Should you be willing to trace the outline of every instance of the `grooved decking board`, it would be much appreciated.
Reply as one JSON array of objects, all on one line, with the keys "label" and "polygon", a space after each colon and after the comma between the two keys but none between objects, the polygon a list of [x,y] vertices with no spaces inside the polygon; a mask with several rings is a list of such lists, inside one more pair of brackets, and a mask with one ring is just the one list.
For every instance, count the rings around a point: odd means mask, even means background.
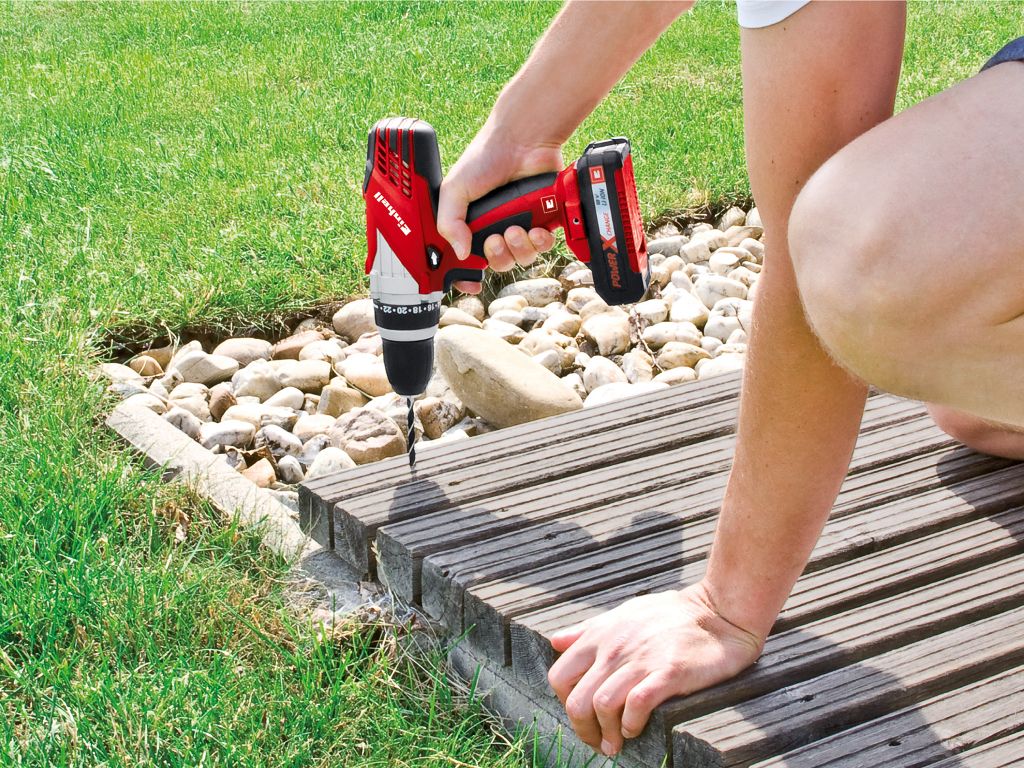
[{"label": "grooved decking board", "polygon": [[[647,450],[655,453],[660,445],[676,445],[698,439],[702,428],[712,431],[730,431],[734,428],[740,378],[737,373],[683,387],[671,388],[482,435],[470,440],[423,447],[414,475],[403,456],[308,481],[300,486],[300,517],[304,526],[332,545],[357,568],[374,569],[368,550],[378,527],[401,517],[422,514],[450,505],[445,492],[481,478],[480,465],[486,462],[490,470],[483,476],[505,483],[505,490],[532,482],[529,473],[521,473],[517,480],[490,471],[491,465],[512,473],[525,464],[527,469],[545,461],[553,477],[573,470],[557,459],[589,447],[613,444],[636,433],[655,435]],[[590,461],[609,465],[628,452],[606,456],[594,451]],[[347,502],[336,518],[336,504]],[[683,426],[691,430],[686,436],[677,434]],[[487,483],[481,491],[487,495]]]},{"label": "grooved decking board", "polygon": [[736,677],[717,686],[688,696],[670,699],[655,710],[648,727],[655,742],[667,737],[673,726],[810,679],[883,653],[1024,605],[1024,555],[1015,555],[1002,561],[872,604],[870,609],[855,608],[769,638],[759,662]]},{"label": "grooved decking board", "polygon": [[1018,608],[917,642],[778,691],[676,726],[673,732],[674,765],[698,768],[725,768],[729,766],[745,766],[806,745],[852,727],[1021,665],[1024,661],[1024,608]]},{"label": "grooved decking board", "polygon": [[[464,627],[468,629],[467,640],[475,647],[503,663],[511,663],[510,620],[516,616],[556,603],[578,598],[641,577],[702,560],[708,552],[714,532],[714,519],[705,519],[688,528],[677,528],[608,547],[533,569],[525,568],[513,576],[468,587],[463,598]],[[890,546],[966,521],[986,512],[995,513],[1024,502],[1024,465],[1015,464],[1003,470],[891,502],[876,505],[829,521],[807,568],[815,570],[885,546]]]},{"label": "grooved decking board", "polygon": [[[650,544],[649,534],[662,531],[660,541],[672,551],[683,538],[702,550],[710,543],[728,475],[726,470],[673,489],[665,489],[652,494],[634,496],[548,521],[554,512],[541,501],[541,511],[515,508],[507,516],[524,528],[506,533],[498,529],[487,540],[428,556],[422,564],[423,606],[430,613],[457,630],[463,606],[463,592],[484,583],[501,580],[516,582],[522,573],[593,552],[603,552],[621,538],[626,546],[638,539]],[[900,460],[924,451],[931,453],[949,447],[952,441],[925,419],[882,427],[865,434],[854,452],[849,485],[840,499],[837,515],[927,486],[930,480],[919,474],[908,480]],[[381,531],[378,548],[392,555],[391,526]],[[658,571],[673,565],[648,561],[644,567]],[[925,472],[935,475],[937,458],[928,461]],[[609,557],[624,558],[626,553],[609,552]],[[435,519],[435,530],[441,530],[442,519]]]},{"label": "grooved decking board", "polygon": [[[735,440],[729,436],[717,438],[575,475],[567,482],[546,483],[482,499],[471,506],[457,507],[381,528],[376,537],[380,573],[397,593],[407,600],[420,599],[420,573],[423,556],[444,551],[458,561],[467,545],[488,546],[504,534],[550,521],[554,526],[597,507],[597,519],[607,522],[606,527],[627,538],[636,532],[630,525],[631,518],[677,495],[699,487],[710,486],[721,496],[722,481],[704,479],[728,472],[732,461]],[[666,516],[662,525],[671,525],[675,518]],[[694,468],[688,472],[678,472],[688,464]]]},{"label": "grooved decking board", "polygon": [[[917,765],[904,737],[923,745],[910,714],[928,721],[927,762],[948,757],[947,747],[963,742],[965,766],[1010,764],[1006,755],[1022,743],[1009,732],[1024,730],[1006,705],[1004,669],[1024,671],[1024,489],[1024,465],[988,457],[958,446],[929,422],[922,405],[875,392],[869,397],[850,471],[807,568],[782,612],[759,662],[730,681],[659,706],[641,736],[627,741],[618,764],[652,768],[672,759],[673,727],[677,726],[677,768],[693,765],[743,765],[788,750],[785,765]],[[450,655],[462,675],[493,683],[490,701],[508,722],[533,720],[541,730],[564,732],[568,719],[546,683],[552,633],[643,593],[679,587],[702,577],[731,460],[739,378],[737,374],[568,414],[460,442],[422,448],[415,476],[402,457],[311,482],[300,491],[303,521],[365,572],[380,572],[400,597],[416,600],[455,631],[473,627]],[[948,734],[942,707],[970,707],[974,681],[982,680],[996,704],[980,716],[966,712]],[[586,763],[586,749],[570,735],[563,744],[576,743],[573,766]]]},{"label": "grooved decking board", "polygon": [[[919,538],[817,571],[812,568],[798,580],[773,629],[773,633],[778,633],[840,611],[847,610],[985,565],[1024,549],[1024,507],[1016,507],[1005,512],[977,519],[951,529]],[[648,580],[645,590],[635,582],[568,604],[555,605],[517,618],[511,624],[513,667],[516,676],[535,686],[544,687],[548,670],[555,657],[549,639],[557,631],[597,615],[637,595],[679,588],[702,577],[705,565],[701,562]]]},{"label": "grooved decking board", "polygon": [[[728,473],[735,445],[734,436],[708,437],[700,442],[603,467],[546,483],[538,479],[533,485],[510,493],[495,493],[469,506],[456,506],[458,501],[449,497],[449,508],[382,527],[377,534],[377,555],[382,573],[391,587],[406,600],[419,600],[422,558],[440,551],[432,566],[443,571],[451,563],[463,563],[467,554],[478,555],[488,549],[501,548],[501,535],[549,521],[563,521],[575,531],[578,522],[568,520],[574,513],[598,507],[606,508],[598,514],[606,530],[617,529],[622,536],[634,536],[676,523],[673,514],[644,514],[644,506],[655,507],[674,494],[699,492],[698,487],[724,488],[725,476],[698,485],[694,483],[706,477]],[[867,444],[884,447],[873,455],[900,449],[891,442],[907,429],[893,427],[913,421],[934,431],[919,405],[885,396],[873,398],[864,420],[864,437],[861,455],[863,464]],[[887,426],[891,430],[880,436],[873,434]],[[551,553],[559,550],[555,541],[550,548]],[[555,536],[550,530],[542,535]]]},{"label": "grooved decking board", "polygon": [[[1020,704],[1024,691],[1024,668],[1019,667],[973,684],[935,697],[921,704],[878,719],[808,746],[756,764],[760,766],[788,766],[792,768],[864,768],[914,768],[930,765],[968,749],[1024,730],[1024,707]],[[953,759],[952,765],[961,764]]]},{"label": "grooved decking board", "polygon": [[1024,753],[1024,730],[1013,733],[1005,737],[975,747],[933,764],[930,768],[1006,768],[1010,766],[1021,766]]}]

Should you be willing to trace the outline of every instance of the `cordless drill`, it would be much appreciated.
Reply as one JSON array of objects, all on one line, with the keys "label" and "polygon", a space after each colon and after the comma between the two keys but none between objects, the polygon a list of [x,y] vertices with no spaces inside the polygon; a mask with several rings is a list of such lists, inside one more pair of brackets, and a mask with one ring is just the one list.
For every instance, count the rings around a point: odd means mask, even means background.
[{"label": "cordless drill", "polygon": [[508,227],[564,229],[567,243],[578,259],[591,265],[596,292],[610,305],[637,302],[646,291],[651,276],[633,173],[629,141],[621,137],[589,144],[581,158],[560,173],[545,173],[507,183],[468,205],[466,221],[473,234],[469,257],[461,262],[436,227],[438,200],[442,176],[436,133],[428,123],[410,118],[388,118],[380,121],[370,130],[363,190],[367,210],[368,272],[376,322],[382,338],[384,365],[394,392],[408,398],[410,467],[414,466],[413,399],[425,391],[433,367],[433,338],[438,327],[442,296],[459,280],[482,282],[486,265],[482,243],[492,234],[503,234]]}]

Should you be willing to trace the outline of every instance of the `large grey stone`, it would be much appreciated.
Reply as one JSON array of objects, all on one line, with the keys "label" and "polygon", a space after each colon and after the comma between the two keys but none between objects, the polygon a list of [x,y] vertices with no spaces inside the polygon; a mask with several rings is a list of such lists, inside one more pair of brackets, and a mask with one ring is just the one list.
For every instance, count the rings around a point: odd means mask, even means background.
[{"label": "large grey stone", "polygon": [[582,408],[582,401],[573,389],[548,370],[487,331],[461,326],[450,326],[439,331],[435,339],[435,352],[438,366],[460,400],[478,416],[500,428]]}]

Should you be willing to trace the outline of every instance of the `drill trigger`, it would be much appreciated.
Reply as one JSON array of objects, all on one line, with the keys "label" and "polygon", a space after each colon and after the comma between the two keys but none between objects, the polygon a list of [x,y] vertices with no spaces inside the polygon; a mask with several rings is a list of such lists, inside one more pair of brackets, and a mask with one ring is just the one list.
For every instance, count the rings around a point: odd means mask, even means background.
[{"label": "drill trigger", "polygon": [[456,281],[482,282],[484,278],[485,273],[483,269],[459,268],[453,268],[444,274],[443,285],[443,291],[447,293]]}]

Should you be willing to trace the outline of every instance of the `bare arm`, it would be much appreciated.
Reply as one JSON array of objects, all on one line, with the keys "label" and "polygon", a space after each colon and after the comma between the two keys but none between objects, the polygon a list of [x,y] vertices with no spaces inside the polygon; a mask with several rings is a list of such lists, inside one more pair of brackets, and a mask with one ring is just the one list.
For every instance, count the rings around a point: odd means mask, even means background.
[{"label": "bare arm", "polygon": [[[468,203],[510,180],[563,168],[560,147],[671,22],[692,5],[692,0],[657,2],[586,2],[568,1],[518,73],[503,89],[487,121],[445,178],[441,188],[437,230],[452,243],[461,259],[467,255],[472,235],[464,221]],[[517,227],[509,229],[506,239],[493,234],[484,247],[492,268],[505,272],[517,263],[527,265],[541,252],[553,248],[554,238],[546,229],[536,229],[528,233]],[[472,290],[472,284],[462,283],[456,287]]]},{"label": "bare arm", "polygon": [[753,662],[819,536],[847,470],[865,400],[866,386],[833,362],[807,324],[788,247],[788,219],[798,193],[817,168],[846,143],[891,115],[902,48],[902,5],[883,3],[812,3],[784,22],[764,29],[742,30],[746,148],[751,183],[766,230],[765,267],[759,284],[745,370],[735,459],[705,579],[685,590],[641,597],[553,638],[555,649],[564,652],[548,675],[582,740],[611,755],[619,750],[623,737],[637,736],[653,708],[672,695],[687,694],[730,677]]}]

